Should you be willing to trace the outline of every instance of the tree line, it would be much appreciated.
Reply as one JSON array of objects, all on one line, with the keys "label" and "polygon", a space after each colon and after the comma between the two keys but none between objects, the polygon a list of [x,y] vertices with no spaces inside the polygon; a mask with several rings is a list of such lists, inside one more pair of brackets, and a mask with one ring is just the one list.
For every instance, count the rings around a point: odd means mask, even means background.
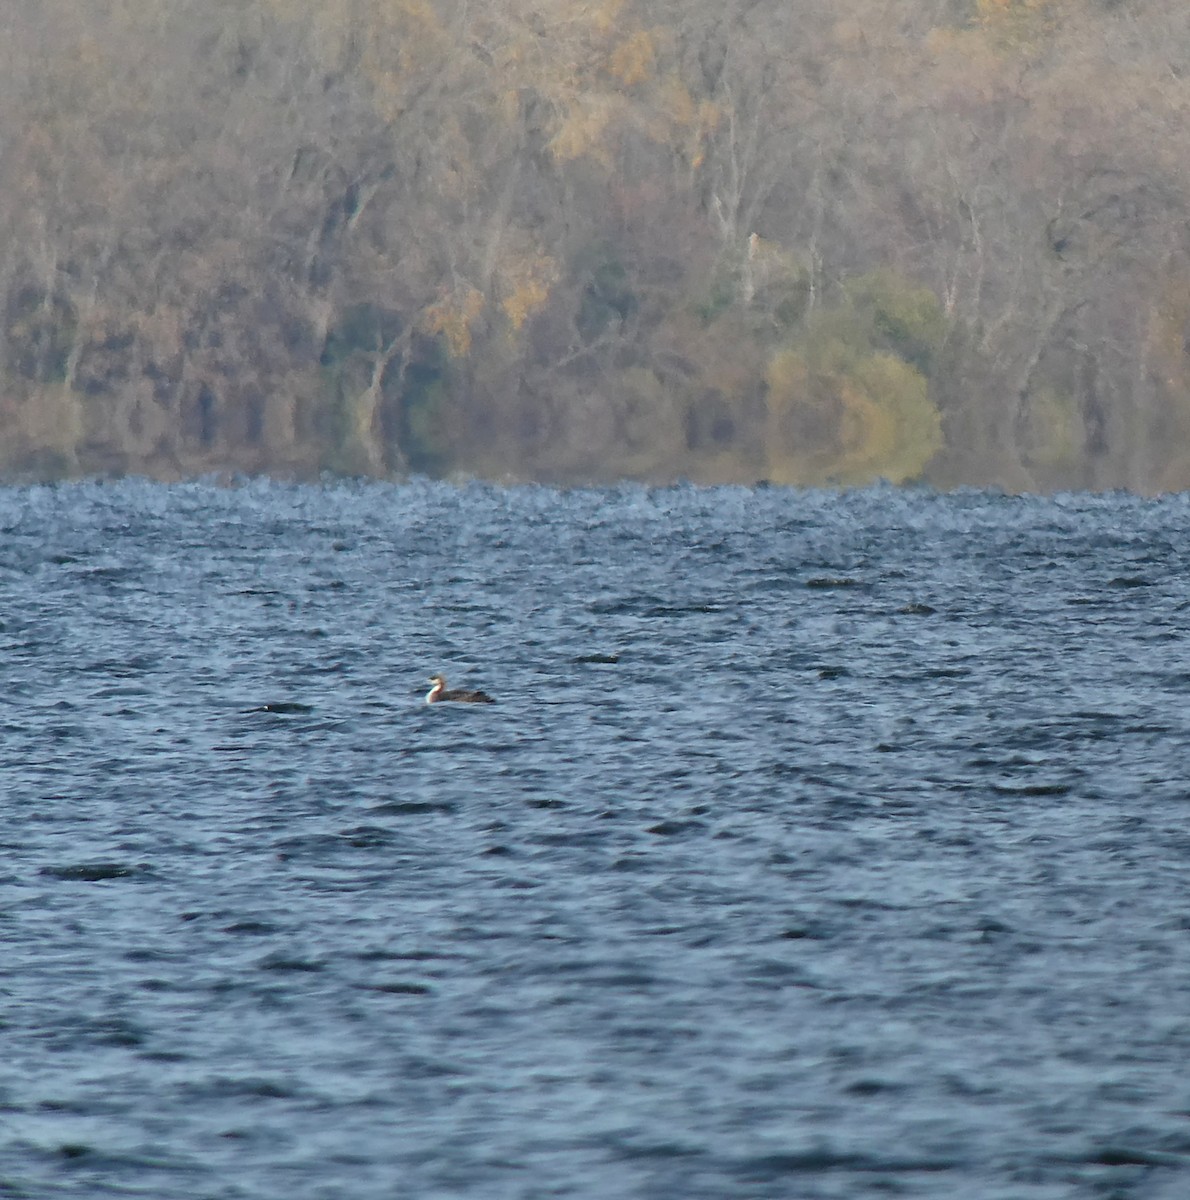
[{"label": "tree line", "polygon": [[415,472],[574,482],[621,478],[848,485],[880,478],[1023,488],[1126,487],[1148,492],[1190,487],[1190,8],[1174,0],[492,0],[15,0],[0,56],[0,472],[9,479],[134,472],[169,478],[214,471],[395,476]]}]

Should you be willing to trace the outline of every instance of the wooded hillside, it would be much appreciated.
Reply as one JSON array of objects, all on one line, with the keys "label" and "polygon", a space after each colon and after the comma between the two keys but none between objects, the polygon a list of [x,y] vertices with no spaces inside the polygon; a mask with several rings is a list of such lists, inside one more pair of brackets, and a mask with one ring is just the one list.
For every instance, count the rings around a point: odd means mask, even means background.
[{"label": "wooded hillside", "polygon": [[9,478],[131,472],[171,477],[215,470],[389,475],[417,471],[570,481],[618,478],[851,483],[880,478],[1032,488],[1125,486],[1147,491],[1190,488],[1190,5],[1183,0],[225,0],[10,0],[0,52],[0,473]]}]

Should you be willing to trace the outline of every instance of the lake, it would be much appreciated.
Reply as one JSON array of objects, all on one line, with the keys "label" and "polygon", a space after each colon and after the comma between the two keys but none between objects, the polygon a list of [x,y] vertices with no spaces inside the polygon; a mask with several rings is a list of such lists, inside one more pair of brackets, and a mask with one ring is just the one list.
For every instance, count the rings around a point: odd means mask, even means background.
[{"label": "lake", "polygon": [[[1119,495],[1032,497],[877,488],[848,492],[693,487],[580,490],[431,483],[175,485],[130,481],[0,489],[0,953],[0,1197],[306,1198],[789,1198],[955,1200],[1183,1200],[1190,1181],[1190,499]],[[424,704],[430,674],[494,695],[495,705]]]}]

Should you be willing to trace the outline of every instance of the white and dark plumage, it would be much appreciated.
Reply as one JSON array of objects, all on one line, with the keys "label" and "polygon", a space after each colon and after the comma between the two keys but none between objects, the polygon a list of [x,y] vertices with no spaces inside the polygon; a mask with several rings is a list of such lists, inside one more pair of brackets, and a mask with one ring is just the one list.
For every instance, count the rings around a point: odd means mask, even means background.
[{"label": "white and dark plumage", "polygon": [[480,690],[447,689],[445,676],[440,673],[430,677],[431,688],[426,697],[426,704],[450,701],[472,703],[495,703],[494,699],[486,693]]}]

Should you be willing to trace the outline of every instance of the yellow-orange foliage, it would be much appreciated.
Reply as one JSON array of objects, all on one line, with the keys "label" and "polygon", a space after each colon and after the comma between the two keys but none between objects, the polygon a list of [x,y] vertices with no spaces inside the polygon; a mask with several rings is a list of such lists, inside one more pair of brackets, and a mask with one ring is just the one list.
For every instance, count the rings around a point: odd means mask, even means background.
[{"label": "yellow-orange foliage", "polygon": [[1030,468],[1051,469],[1075,465],[1083,449],[1086,433],[1077,398],[1069,393],[1059,391],[1051,387],[1040,387],[1030,395],[1028,409],[1025,415],[1025,459]]},{"label": "yellow-orange foliage", "polygon": [[455,358],[465,357],[471,349],[473,327],[485,308],[484,296],[476,289],[468,285],[438,301],[423,313],[422,328],[429,334],[443,336],[449,354]]},{"label": "yellow-orange foliage", "polygon": [[556,262],[547,256],[537,256],[511,260],[505,264],[502,274],[505,291],[500,307],[512,330],[519,331],[530,317],[544,306],[549,298],[552,284],[558,275]]},{"label": "yellow-orange foliage", "polygon": [[1139,406],[1131,434],[1144,458],[1147,470],[1146,489],[1152,491],[1185,490],[1190,476],[1190,356],[1187,333],[1190,328],[1190,263],[1181,258],[1171,258],[1164,271],[1157,273],[1145,340],[1145,353],[1149,378],[1157,403],[1151,406]]},{"label": "yellow-orange foliage", "polygon": [[602,4],[593,5],[590,9],[590,18],[593,29],[605,35],[609,34],[615,30],[619,21],[624,4],[624,0],[603,0]]},{"label": "yellow-orange foliage", "polygon": [[293,0],[265,0],[268,7],[281,19],[307,24],[320,57],[328,67],[337,68],[348,64],[359,48],[359,62],[352,66],[370,83],[374,105],[384,118],[394,121],[405,110],[408,97],[417,91],[426,77],[451,58],[454,47],[450,31],[443,24],[430,0],[323,0],[317,5],[298,4]]},{"label": "yellow-orange foliage", "polygon": [[11,413],[5,411],[6,436],[0,447],[0,465],[19,466],[23,457],[48,460],[56,470],[71,470],[77,461],[77,450],[85,430],[83,406],[80,396],[61,384],[49,384],[33,389],[30,394],[12,405]]},{"label": "yellow-orange foliage", "polygon": [[769,477],[778,482],[803,485],[830,483],[859,484],[882,478],[898,483],[917,478],[943,445],[940,416],[928,397],[926,381],[913,367],[893,355],[875,352],[844,368],[841,361],[836,369],[814,369],[798,351],[784,349],[772,357],[767,373],[768,428],[766,442]]},{"label": "yellow-orange foliage", "polygon": [[617,45],[610,55],[607,66],[608,72],[623,86],[632,87],[645,82],[653,74],[655,67],[655,48],[653,35],[646,30],[640,29],[635,31]]},{"label": "yellow-orange foliage", "polygon": [[568,107],[550,144],[550,149],[557,162],[568,162],[588,154],[609,167],[610,159],[604,136],[612,120],[614,101],[611,97],[595,95],[575,97]]},{"label": "yellow-orange foliage", "polygon": [[1060,0],[978,0],[975,19],[978,26],[996,40],[1007,46],[1024,47],[1052,30],[1057,22]]}]

